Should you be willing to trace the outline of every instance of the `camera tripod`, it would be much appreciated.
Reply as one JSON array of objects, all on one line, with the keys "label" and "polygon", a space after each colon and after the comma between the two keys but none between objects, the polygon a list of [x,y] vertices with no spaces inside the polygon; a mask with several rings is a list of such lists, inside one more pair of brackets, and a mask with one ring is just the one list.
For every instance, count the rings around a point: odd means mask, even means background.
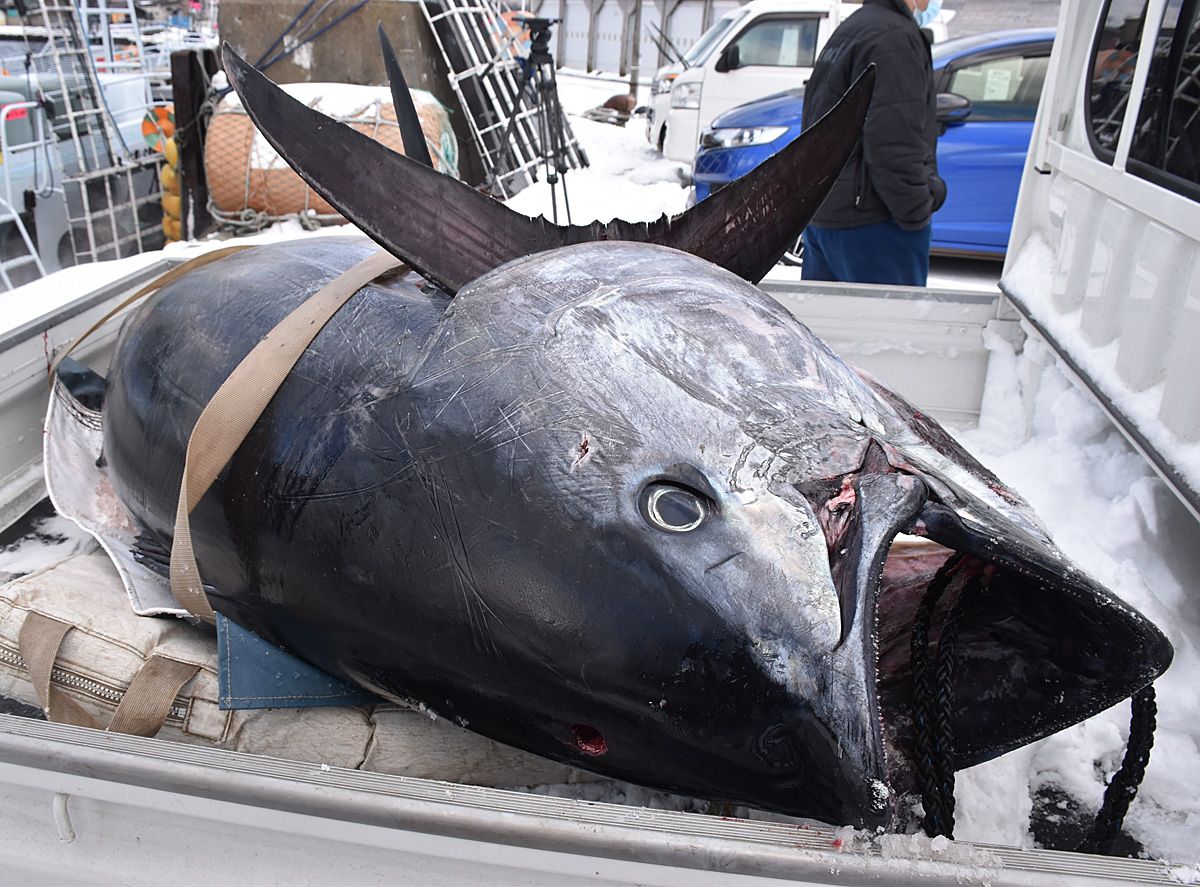
[{"label": "camera tripod", "polygon": [[[498,165],[511,150],[520,112],[528,90],[535,113],[538,147],[546,179],[550,186],[553,222],[558,225],[558,187],[561,181],[562,194],[567,224],[571,222],[570,208],[565,176],[571,167],[568,154],[570,149],[564,131],[564,115],[558,95],[554,63],[549,47],[551,26],[557,19],[526,17],[518,20],[530,30],[531,40],[529,56],[522,61],[522,74],[518,84],[513,104],[498,150]],[[585,166],[588,162],[580,149],[581,160]],[[536,182],[537,177],[535,165],[532,175]],[[493,171],[493,186],[497,172]]]}]

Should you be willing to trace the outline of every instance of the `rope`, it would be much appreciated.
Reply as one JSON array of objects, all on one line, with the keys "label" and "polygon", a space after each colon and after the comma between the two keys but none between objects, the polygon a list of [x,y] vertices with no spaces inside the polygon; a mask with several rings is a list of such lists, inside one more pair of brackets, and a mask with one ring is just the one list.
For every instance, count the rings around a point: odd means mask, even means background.
[{"label": "rope", "polygon": [[[914,617],[911,641],[911,664],[913,680],[916,768],[925,816],[921,824],[930,838],[940,835],[953,839],[955,804],[951,690],[954,678],[953,656],[966,598],[983,587],[983,578],[979,575],[968,577],[944,619],[934,662],[929,657],[929,633],[936,606],[957,575],[966,557],[959,553],[946,560],[930,583]],[[1132,696],[1129,738],[1122,765],[1107,787],[1101,807],[1086,838],[1076,851],[1108,855],[1143,779],[1153,745],[1157,711],[1153,686],[1147,686]]]},{"label": "rope", "polygon": [[264,72],[278,62],[289,56],[303,46],[319,38],[325,33],[339,24],[344,20],[361,9],[367,4],[368,0],[360,0],[355,5],[305,39],[297,43],[290,48],[280,52],[264,63],[257,66],[260,71]]},{"label": "rope", "polygon": [[300,20],[314,4],[316,0],[308,0],[305,4],[280,33],[273,43],[265,50],[255,63],[256,67],[262,64],[270,55],[283,41]]},{"label": "rope", "polygon": [[1143,780],[1153,744],[1157,710],[1153,685],[1144,688],[1131,698],[1131,716],[1130,733],[1125,755],[1121,766],[1106,789],[1103,801],[1091,830],[1078,849],[1082,852],[1108,855],[1114,840],[1120,832],[1125,815]]},{"label": "rope", "polygon": [[948,678],[951,672],[950,660],[953,643],[957,636],[958,615],[953,618],[952,638],[947,638],[943,628],[942,641],[951,640],[948,646],[939,646],[937,660],[931,667],[928,654],[929,632],[936,606],[952,581],[953,575],[965,558],[958,554],[947,559],[931,581],[915,615],[911,639],[911,663],[914,685],[914,712],[916,756],[915,762],[925,815],[923,821],[924,830],[930,838],[940,834],[952,838],[954,806],[953,787],[954,782],[952,761],[949,749],[949,682],[942,683],[943,674]]}]

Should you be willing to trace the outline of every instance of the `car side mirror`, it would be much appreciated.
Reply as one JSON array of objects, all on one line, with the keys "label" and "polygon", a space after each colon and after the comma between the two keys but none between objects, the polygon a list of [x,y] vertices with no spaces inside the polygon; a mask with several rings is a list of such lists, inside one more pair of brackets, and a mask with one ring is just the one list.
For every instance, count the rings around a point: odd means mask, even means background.
[{"label": "car side mirror", "polygon": [[938,93],[936,100],[936,117],[938,122],[946,126],[960,124],[968,118],[972,110],[972,105],[970,100],[961,95],[953,93]]},{"label": "car side mirror", "polygon": [[726,72],[737,69],[740,65],[740,50],[736,43],[728,46],[723,50],[716,63],[715,68],[717,72]]}]

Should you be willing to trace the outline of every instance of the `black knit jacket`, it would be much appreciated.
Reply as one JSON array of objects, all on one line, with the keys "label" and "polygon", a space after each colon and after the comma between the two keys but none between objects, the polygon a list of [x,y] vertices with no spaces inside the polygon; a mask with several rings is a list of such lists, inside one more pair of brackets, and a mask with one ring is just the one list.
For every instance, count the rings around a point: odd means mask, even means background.
[{"label": "black knit jacket", "polygon": [[903,0],[863,0],[863,5],[836,30],[821,53],[805,91],[803,114],[805,129],[833,107],[852,82],[873,62],[877,67],[874,91],[860,142],[812,222],[819,227],[840,228],[865,225],[891,218],[908,231],[928,225],[932,212],[944,200],[945,186],[936,171],[937,122],[930,49]]}]

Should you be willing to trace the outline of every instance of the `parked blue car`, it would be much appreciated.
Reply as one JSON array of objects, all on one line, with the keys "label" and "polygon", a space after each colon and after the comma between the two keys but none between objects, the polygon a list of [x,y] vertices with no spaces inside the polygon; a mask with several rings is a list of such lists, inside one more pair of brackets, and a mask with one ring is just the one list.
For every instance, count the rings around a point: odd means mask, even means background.
[{"label": "parked blue car", "polygon": [[[933,46],[933,67],[943,131],[937,148],[939,171],[948,184],[948,199],[932,220],[932,251],[947,254],[1002,257],[1006,250],[1020,182],[1054,37],[1053,29],[1022,29],[987,33],[948,40]],[[735,108],[714,120],[713,127],[703,133],[692,171],[697,201],[749,171],[797,137],[801,130],[803,88],[779,93]]]}]

